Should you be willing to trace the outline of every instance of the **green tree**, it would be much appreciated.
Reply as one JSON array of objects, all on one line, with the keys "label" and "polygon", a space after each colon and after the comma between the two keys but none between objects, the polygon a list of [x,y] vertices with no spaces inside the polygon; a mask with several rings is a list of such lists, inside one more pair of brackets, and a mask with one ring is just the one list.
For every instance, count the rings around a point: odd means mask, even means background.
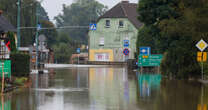
[{"label": "green tree", "polygon": [[[63,14],[59,14],[55,19],[58,27],[63,26],[89,26],[89,24],[96,21],[98,17],[104,13],[106,10],[108,8],[98,2],[94,0],[76,0],[75,3],[74,3],[69,6],[63,5]],[[71,28],[73,29],[65,29],[64,32],[69,34],[70,37],[77,40],[78,41],[83,43],[87,43],[87,36],[88,28],[83,28],[75,29]]]},{"label": "green tree", "polygon": [[50,29],[45,29],[40,31],[39,34],[42,34],[46,36],[46,38],[48,46],[48,47],[52,48],[51,47],[56,44],[57,41],[56,38],[58,36],[58,32],[56,30],[54,25],[51,21],[45,20],[40,20],[40,22],[41,26],[45,28],[49,28]]},{"label": "green tree", "polygon": [[10,48],[12,53],[15,53],[17,50],[15,39],[15,36],[13,32],[8,32],[7,35],[9,39],[10,43]]},{"label": "green tree", "polygon": [[[165,52],[163,62],[162,60],[161,69],[163,74],[172,75],[177,77],[184,78],[188,76],[195,76],[200,75],[200,68],[198,62],[196,62],[196,54],[197,50],[195,44],[202,38],[208,41],[207,34],[207,22],[208,14],[203,12],[208,11],[207,5],[207,1],[201,0],[156,0],[158,1],[152,0],[140,0],[139,4],[139,8],[138,10],[140,15],[139,18],[145,24],[143,28],[139,30],[138,42],[141,42],[142,45],[146,45],[154,46],[153,51],[163,50],[159,52]],[[144,40],[143,44],[140,40]],[[151,38],[153,40],[147,40]]]},{"label": "green tree", "polygon": [[[40,3],[36,0],[21,0],[21,27],[36,27],[36,8],[39,3],[40,6]],[[16,1],[12,0],[1,0],[0,3],[0,9],[3,10],[3,14],[15,27],[17,24],[17,6]],[[27,46],[32,45],[35,40],[35,37],[36,29],[21,29],[21,46]],[[55,27],[54,26],[51,22],[49,24],[49,18],[46,11],[45,10],[41,5],[38,12],[40,16],[39,15],[40,22],[41,22],[43,26],[51,27]],[[54,30],[49,30],[51,31],[43,32],[47,36],[49,45],[50,46],[55,42],[53,37],[57,36],[56,35],[56,31]]]},{"label": "green tree", "polygon": [[59,43],[59,44],[54,46],[53,48],[55,53],[55,59],[57,62],[58,63],[69,63],[69,60],[71,56],[73,49],[72,51],[72,47],[71,49],[70,46],[65,43]]}]

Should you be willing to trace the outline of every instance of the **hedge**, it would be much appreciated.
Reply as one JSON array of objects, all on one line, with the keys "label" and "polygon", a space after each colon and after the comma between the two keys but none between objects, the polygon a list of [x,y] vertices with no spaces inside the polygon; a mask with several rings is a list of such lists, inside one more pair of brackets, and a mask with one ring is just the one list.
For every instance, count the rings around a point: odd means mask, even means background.
[{"label": "hedge", "polygon": [[30,56],[28,54],[18,53],[13,53],[10,55],[11,61],[12,76],[18,76],[16,77],[21,76],[29,76],[30,70]]}]

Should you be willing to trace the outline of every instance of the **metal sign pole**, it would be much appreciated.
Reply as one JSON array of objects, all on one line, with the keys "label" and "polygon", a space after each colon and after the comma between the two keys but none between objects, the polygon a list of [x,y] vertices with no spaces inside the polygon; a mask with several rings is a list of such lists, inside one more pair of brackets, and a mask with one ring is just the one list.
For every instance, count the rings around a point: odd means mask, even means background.
[{"label": "metal sign pole", "polygon": [[81,54],[78,54],[78,66],[79,64],[79,55]]},{"label": "metal sign pole", "polygon": [[203,77],[203,60],[202,62],[201,73],[202,77],[201,75],[203,81],[204,78]]},{"label": "metal sign pole", "polygon": [[3,96],[4,92],[4,62],[2,60],[2,88],[1,93]]}]

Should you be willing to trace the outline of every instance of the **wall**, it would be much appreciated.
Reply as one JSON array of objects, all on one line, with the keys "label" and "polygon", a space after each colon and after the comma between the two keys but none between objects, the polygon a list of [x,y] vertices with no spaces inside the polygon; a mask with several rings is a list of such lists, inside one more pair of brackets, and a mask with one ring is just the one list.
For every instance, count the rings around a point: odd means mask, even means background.
[{"label": "wall", "polygon": [[[97,49],[106,50],[111,49],[113,52],[113,61],[124,61],[125,59],[125,57],[122,52],[125,47],[122,45],[124,44],[123,40],[128,39],[130,40],[130,46],[128,47],[130,51],[129,59],[134,59],[134,54],[136,51],[136,44],[137,34],[137,30],[133,24],[126,18],[102,18],[104,19],[100,19],[100,20],[97,24],[97,30],[95,31],[90,31],[89,34],[89,50],[99,50]],[[89,51],[89,57],[90,61],[96,60],[92,57],[94,57],[94,53],[90,53],[93,51]],[[105,22],[106,20],[110,20],[110,27],[108,28],[105,27]],[[123,20],[124,22],[124,27],[122,28],[119,27],[119,20]],[[104,46],[99,45],[101,36],[103,39],[104,37]],[[103,51],[98,51],[101,52]]]}]

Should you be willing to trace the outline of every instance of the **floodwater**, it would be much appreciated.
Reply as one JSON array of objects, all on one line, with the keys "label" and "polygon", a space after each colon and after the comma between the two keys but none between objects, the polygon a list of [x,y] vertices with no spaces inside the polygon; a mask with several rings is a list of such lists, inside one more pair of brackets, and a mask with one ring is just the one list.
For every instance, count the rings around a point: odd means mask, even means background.
[{"label": "floodwater", "polygon": [[20,89],[8,94],[1,98],[0,105],[0,110],[208,110],[208,86],[205,86],[197,82],[191,81],[166,80],[162,78],[160,74],[141,74],[134,72],[127,71],[127,68],[71,68],[67,69],[61,69],[51,70],[50,74],[36,75],[31,75],[32,81],[33,83],[31,88]]}]

